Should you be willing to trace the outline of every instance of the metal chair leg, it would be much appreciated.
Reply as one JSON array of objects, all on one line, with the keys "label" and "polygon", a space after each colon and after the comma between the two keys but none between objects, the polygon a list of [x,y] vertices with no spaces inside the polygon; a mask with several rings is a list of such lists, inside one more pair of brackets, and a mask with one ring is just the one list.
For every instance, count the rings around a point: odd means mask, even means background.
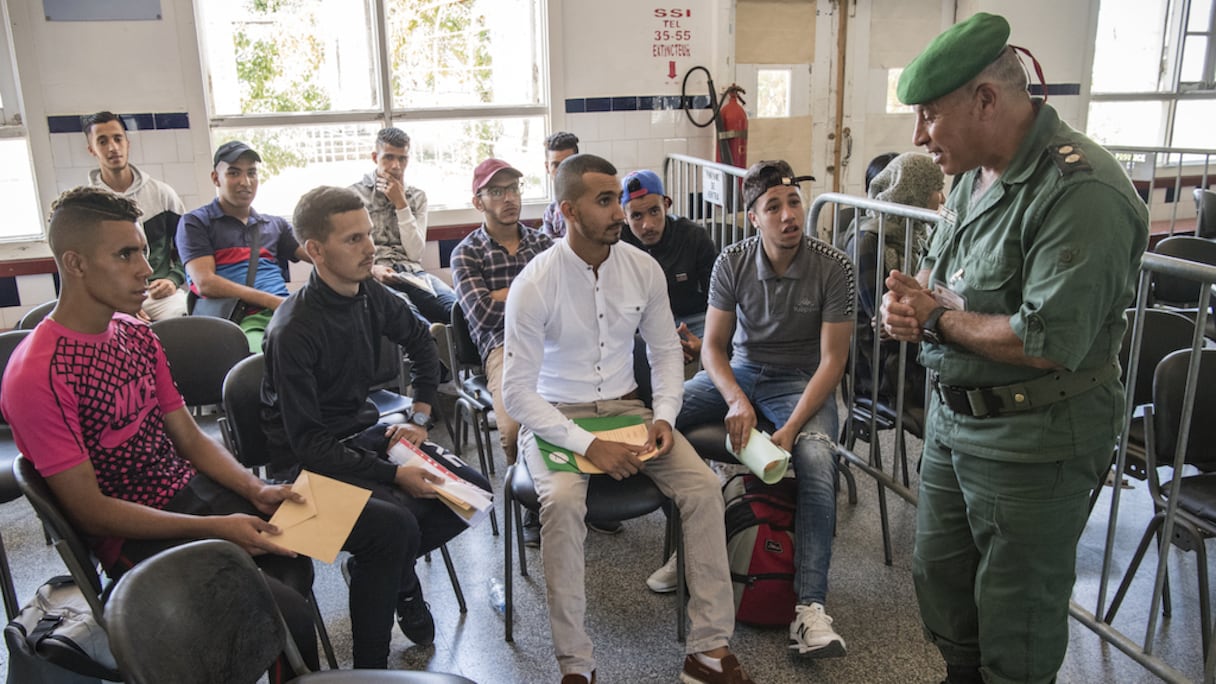
[{"label": "metal chair leg", "polygon": [[467,607],[464,595],[452,560],[446,544],[440,546],[441,555],[447,570],[452,587],[457,599],[460,613],[464,614],[467,613]]},{"label": "metal chair leg", "polygon": [[[513,537],[516,530],[512,525],[518,521],[512,518],[521,516],[513,516],[515,504],[511,491],[515,465],[509,466],[504,478],[503,493],[504,527],[504,592],[505,596],[504,625],[504,637],[506,642],[513,642],[513,587],[512,550]],[[522,531],[519,531],[520,536],[522,540]]]},{"label": "metal chair leg", "polygon": [[319,609],[315,593],[315,591],[310,590],[308,601],[313,612],[313,618],[329,668],[333,670],[339,669],[334,650],[327,631],[322,614]]}]

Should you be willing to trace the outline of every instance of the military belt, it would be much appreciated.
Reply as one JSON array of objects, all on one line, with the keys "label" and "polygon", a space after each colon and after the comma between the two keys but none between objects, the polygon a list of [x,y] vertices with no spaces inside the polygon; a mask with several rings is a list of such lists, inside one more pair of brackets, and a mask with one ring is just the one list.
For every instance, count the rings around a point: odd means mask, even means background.
[{"label": "military belt", "polygon": [[948,385],[939,382],[933,373],[933,385],[943,403],[955,413],[981,418],[1036,409],[1080,394],[1118,376],[1121,370],[1116,362],[1102,367],[1072,371],[1063,370],[1055,371],[1029,381],[1000,386],[972,388]]}]

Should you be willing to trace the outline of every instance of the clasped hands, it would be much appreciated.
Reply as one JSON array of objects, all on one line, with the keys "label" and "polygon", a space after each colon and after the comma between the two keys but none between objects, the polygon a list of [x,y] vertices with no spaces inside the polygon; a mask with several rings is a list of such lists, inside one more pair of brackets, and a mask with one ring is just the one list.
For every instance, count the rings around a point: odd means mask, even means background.
[{"label": "clasped hands", "polygon": [[584,455],[593,464],[615,479],[620,480],[635,475],[643,469],[645,464],[639,457],[656,450],[655,458],[665,455],[673,448],[673,434],[671,425],[665,420],[652,421],[648,428],[647,442],[639,446],[622,442],[595,439],[587,449]]},{"label": "clasped hands", "polygon": [[922,338],[922,327],[929,315],[939,304],[930,291],[912,276],[893,269],[885,281],[887,292],[883,295],[880,314],[881,331],[894,340],[910,342],[919,342]]}]

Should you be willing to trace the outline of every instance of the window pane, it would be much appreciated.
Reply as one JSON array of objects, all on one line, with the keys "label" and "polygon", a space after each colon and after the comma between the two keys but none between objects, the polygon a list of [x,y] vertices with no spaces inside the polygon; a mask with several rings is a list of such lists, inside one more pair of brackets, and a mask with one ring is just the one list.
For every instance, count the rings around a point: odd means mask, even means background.
[{"label": "window pane", "polygon": [[378,107],[373,49],[367,0],[209,0],[197,3],[203,26],[200,36],[205,57],[213,114],[220,115],[255,113],[335,111],[370,109]]},{"label": "window pane", "polygon": [[0,240],[26,239],[41,236],[45,230],[45,223],[39,209],[30,158],[30,151],[26,139],[22,138],[0,139],[0,204],[6,207],[7,218],[0,225]]},{"label": "window pane", "polygon": [[1162,144],[1165,103],[1161,101],[1144,101],[1140,102],[1091,102],[1088,115],[1088,134],[1101,144],[1119,146],[1158,146]]},{"label": "window pane", "polygon": [[540,33],[539,9],[536,0],[385,0],[394,108],[466,107],[484,104],[503,105],[529,105],[541,103],[539,50],[545,39]]},{"label": "window pane", "polygon": [[[541,117],[483,120],[454,120],[398,123],[411,136],[410,162],[405,174],[406,182],[427,191],[430,209],[471,207],[472,169],[485,157],[502,157],[524,173],[524,202],[541,202],[547,199],[548,187],[543,168],[544,121]],[[364,124],[275,127],[226,128],[215,130],[214,146],[235,138],[246,141],[263,157],[259,188],[254,207],[260,212],[290,217],[301,194],[320,185],[350,186],[375,169],[371,157],[379,124]]]},{"label": "window pane", "polygon": [[1211,125],[1216,118],[1216,100],[1184,100],[1177,103],[1172,146],[1183,148],[1198,148],[1211,149],[1216,148],[1216,129]]},{"label": "window pane", "polygon": [[757,118],[782,118],[790,116],[790,105],[791,73],[789,69],[758,69],[757,74],[758,87],[757,102]]},{"label": "window pane", "polygon": [[1197,36],[1193,35],[1185,37],[1180,76],[1180,83],[1196,83],[1205,81],[1203,71],[1208,40],[1206,36]]},{"label": "window pane", "polygon": [[471,206],[472,173],[477,164],[489,157],[501,158],[522,172],[522,200],[526,203],[548,202],[549,196],[549,181],[544,169],[544,151],[545,123],[542,116],[475,120],[409,121],[394,124],[409,133],[411,140],[411,164],[406,174],[410,182],[426,191],[431,208],[466,208]]},{"label": "window pane", "polygon": [[1096,38],[1092,82],[1092,90],[1096,93],[1157,91],[1159,85],[1163,40],[1163,30],[1167,0],[1102,0],[1099,15],[1099,24]]},{"label": "window pane", "polygon": [[1208,31],[1210,23],[1211,5],[1211,0],[1191,0],[1190,8],[1187,27],[1187,31],[1196,32],[1204,32]]}]

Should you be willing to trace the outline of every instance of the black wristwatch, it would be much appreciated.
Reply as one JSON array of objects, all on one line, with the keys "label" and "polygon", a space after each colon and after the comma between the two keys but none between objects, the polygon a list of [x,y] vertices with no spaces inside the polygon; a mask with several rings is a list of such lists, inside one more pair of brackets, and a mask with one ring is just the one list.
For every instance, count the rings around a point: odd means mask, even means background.
[{"label": "black wristwatch", "polygon": [[414,411],[408,418],[409,422],[422,427],[428,430],[432,427],[431,417],[428,413],[421,411]]},{"label": "black wristwatch", "polygon": [[946,343],[943,332],[940,326],[940,319],[944,312],[948,311],[947,307],[939,306],[930,313],[921,327],[922,337],[925,342],[937,345],[942,345]]}]

